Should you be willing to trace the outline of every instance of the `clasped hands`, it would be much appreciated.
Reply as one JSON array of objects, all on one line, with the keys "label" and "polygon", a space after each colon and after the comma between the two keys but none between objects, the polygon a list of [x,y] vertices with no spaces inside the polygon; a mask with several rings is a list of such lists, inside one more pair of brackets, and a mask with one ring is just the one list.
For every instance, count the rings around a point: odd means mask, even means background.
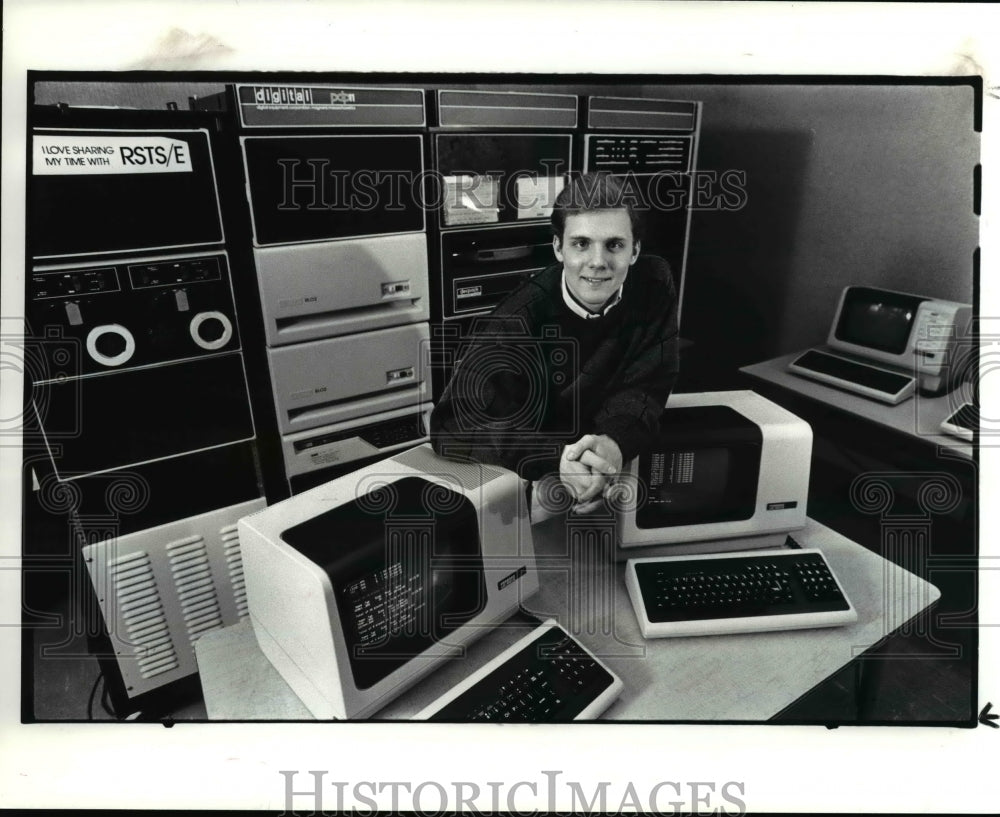
[{"label": "clasped hands", "polygon": [[617,443],[606,435],[588,434],[571,444],[564,447],[560,461],[560,480],[573,497],[576,503],[573,509],[575,513],[588,513],[599,505],[604,494],[617,478],[622,468],[622,453]]}]

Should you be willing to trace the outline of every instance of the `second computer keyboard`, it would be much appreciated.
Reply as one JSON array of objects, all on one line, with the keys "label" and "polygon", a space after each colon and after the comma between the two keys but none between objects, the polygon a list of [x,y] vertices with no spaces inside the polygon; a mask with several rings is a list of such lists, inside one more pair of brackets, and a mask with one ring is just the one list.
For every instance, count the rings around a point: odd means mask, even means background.
[{"label": "second computer keyboard", "polygon": [[417,720],[461,722],[552,722],[591,719],[602,713],[619,695],[624,686],[621,679],[550,618],[415,716]]},{"label": "second computer keyboard", "polygon": [[856,612],[820,551],[811,548],[744,552],[713,555],[653,557],[629,560],[626,565],[626,584],[644,638],[725,634],[835,626],[853,623],[857,618]]},{"label": "second computer keyboard", "polygon": [[912,396],[917,382],[913,376],[863,362],[853,360],[816,349],[811,349],[803,353],[788,364],[788,370],[798,375],[884,402],[895,405]]}]

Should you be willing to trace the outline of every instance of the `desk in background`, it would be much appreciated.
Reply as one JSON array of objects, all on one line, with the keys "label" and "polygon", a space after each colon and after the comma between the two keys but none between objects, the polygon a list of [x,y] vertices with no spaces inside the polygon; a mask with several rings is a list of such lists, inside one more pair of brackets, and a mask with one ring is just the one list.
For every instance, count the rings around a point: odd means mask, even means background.
[{"label": "desk in background", "polygon": [[[612,562],[613,524],[594,518],[551,517],[533,528],[542,591],[523,602],[525,611],[540,618],[554,616],[623,678],[625,688],[620,699],[609,708],[602,718],[618,720],[764,721],[776,716],[806,693],[930,607],[940,595],[932,585],[812,520],[793,536],[801,546],[821,549],[857,610],[858,622],[846,627],[742,635],[643,640],[624,584],[624,563]],[[204,636],[195,644],[208,719],[237,720],[308,720],[312,717],[259,650],[249,621]],[[373,716],[377,719],[407,719],[506,648],[535,625],[520,614],[471,645],[464,658],[447,663]]]},{"label": "desk in background", "polygon": [[933,398],[918,394],[894,407],[792,374],[786,367],[798,352],[739,369],[755,390],[806,420],[813,427],[813,462],[809,495],[810,516],[889,558],[896,558],[885,549],[888,530],[908,528],[926,541],[921,552],[903,565],[929,579],[927,559],[945,556],[968,560],[976,558],[976,518],[978,511],[978,468],[972,444],[940,432],[938,425],[960,405],[967,391],[963,388]]},{"label": "desk in background", "polygon": [[786,366],[803,353],[800,351],[741,368],[740,372],[750,377],[758,384],[775,387],[789,395],[805,398],[846,413],[885,431],[905,436],[913,444],[940,447],[942,454],[972,459],[972,445],[940,431],[940,423],[961,405],[964,392],[961,387],[956,391],[936,397],[927,397],[919,394],[893,406],[790,373]]}]

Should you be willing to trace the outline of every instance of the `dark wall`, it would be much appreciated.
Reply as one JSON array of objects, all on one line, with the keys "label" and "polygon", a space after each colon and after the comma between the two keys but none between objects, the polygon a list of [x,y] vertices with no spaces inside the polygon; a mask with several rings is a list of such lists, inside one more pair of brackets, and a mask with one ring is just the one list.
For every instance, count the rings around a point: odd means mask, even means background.
[{"label": "dark wall", "polygon": [[723,367],[742,365],[824,342],[841,288],[850,284],[867,284],[965,302],[973,298],[972,263],[979,222],[973,211],[973,176],[979,153],[979,134],[973,131],[974,93],[970,86],[695,85],[670,87],[672,97],[704,101],[699,168],[719,170],[736,169],[746,172],[746,205],[738,211],[695,212],[692,218],[682,331]]}]

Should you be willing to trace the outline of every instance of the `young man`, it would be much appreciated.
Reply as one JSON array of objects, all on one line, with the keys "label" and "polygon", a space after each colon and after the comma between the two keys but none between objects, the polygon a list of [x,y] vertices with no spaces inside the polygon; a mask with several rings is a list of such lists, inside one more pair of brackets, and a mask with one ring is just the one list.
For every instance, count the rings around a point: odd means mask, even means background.
[{"label": "young man", "polygon": [[666,263],[657,257],[640,257],[643,214],[617,180],[608,174],[586,174],[574,178],[557,197],[552,213],[553,245],[557,263],[535,274],[475,326],[430,421],[433,448],[441,455],[501,465],[532,481],[556,474],[583,512],[594,507],[622,467],[650,441],[677,375],[677,305],[674,284]]}]

